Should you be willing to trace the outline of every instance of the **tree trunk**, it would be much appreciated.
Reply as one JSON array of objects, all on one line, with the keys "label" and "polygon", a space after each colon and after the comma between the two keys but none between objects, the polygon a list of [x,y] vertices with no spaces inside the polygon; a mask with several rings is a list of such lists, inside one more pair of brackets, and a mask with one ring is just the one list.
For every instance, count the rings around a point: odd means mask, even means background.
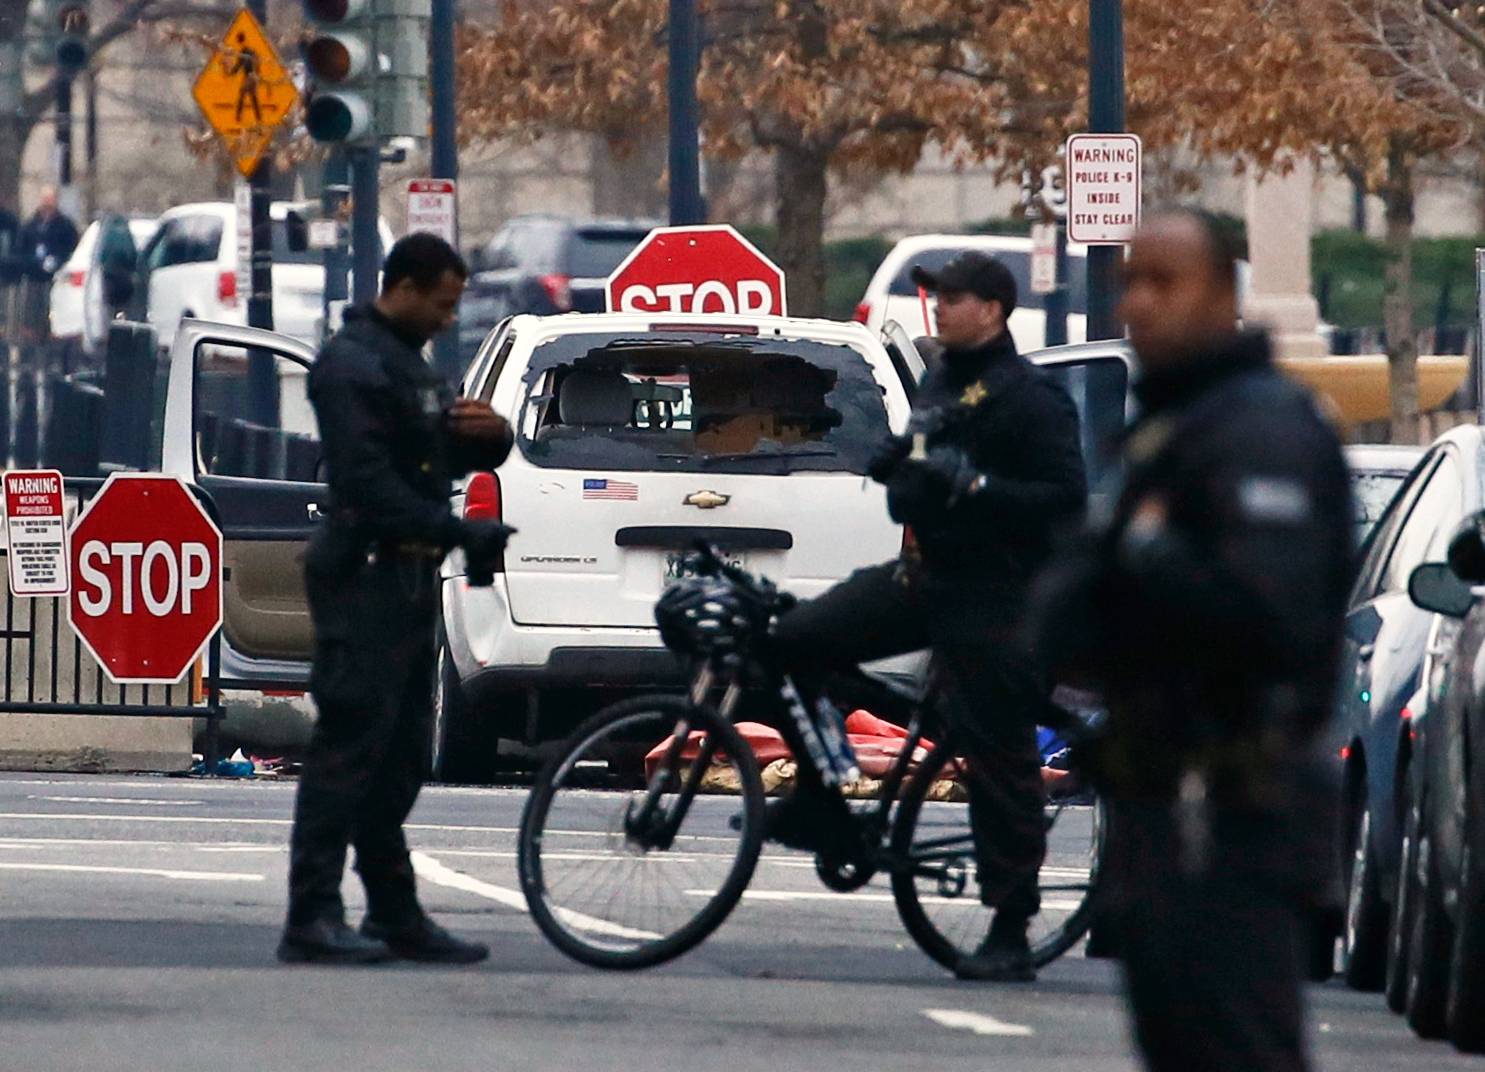
[{"label": "tree trunk", "polygon": [[1383,308],[1388,357],[1392,442],[1415,444],[1419,442],[1419,404],[1416,338],[1414,328],[1412,249],[1414,217],[1414,196],[1412,168],[1403,150],[1395,145],[1389,154],[1387,178],[1383,192],[1386,226],[1386,261]]},{"label": "tree trunk", "polygon": [[778,233],[776,250],[780,266],[785,274],[789,310],[792,315],[811,317],[823,316],[825,312],[824,238],[828,156],[824,151],[806,146],[782,145],[776,149],[775,180],[775,220]]}]

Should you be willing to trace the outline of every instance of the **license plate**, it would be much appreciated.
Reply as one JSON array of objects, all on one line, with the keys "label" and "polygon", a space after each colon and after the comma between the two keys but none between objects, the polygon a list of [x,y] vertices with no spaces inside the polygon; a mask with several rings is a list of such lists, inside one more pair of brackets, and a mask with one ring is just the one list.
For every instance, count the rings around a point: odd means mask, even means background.
[{"label": "license plate", "polygon": [[[662,582],[668,583],[697,575],[695,570],[689,567],[688,560],[691,552],[667,552]],[[741,569],[746,569],[746,560],[742,554],[723,554],[723,559],[728,565]]]}]

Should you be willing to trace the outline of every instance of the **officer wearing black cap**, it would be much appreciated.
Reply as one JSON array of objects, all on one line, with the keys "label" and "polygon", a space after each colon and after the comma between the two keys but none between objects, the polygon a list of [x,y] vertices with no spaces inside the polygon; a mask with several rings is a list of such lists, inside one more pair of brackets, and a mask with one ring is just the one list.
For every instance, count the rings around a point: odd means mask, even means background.
[{"label": "officer wearing black cap", "polygon": [[[288,919],[277,954],[285,962],[362,963],[398,958],[428,962],[470,963],[488,956],[487,947],[454,937],[425,915],[416,897],[415,878],[402,826],[418,795],[428,764],[438,564],[456,546],[465,553],[470,584],[491,583],[490,571],[511,530],[495,522],[460,520],[449,509],[450,479],[475,469],[492,469],[505,459],[513,442],[510,428],[486,403],[458,398],[421,356],[424,345],[453,321],[468,270],[456,251],[436,235],[412,234],[393,246],[384,264],[382,293],[372,304],[346,312],[345,327],[325,344],[308,376],[308,394],[320,427],[331,503],[306,555],[306,583],[316,636],[310,687],[319,713],[298,789],[290,851]],[[367,914],[358,934],[346,924],[340,890],[349,845],[366,891]]]},{"label": "officer wearing black cap", "polygon": [[[936,294],[941,359],[926,375],[915,400],[912,435],[892,440],[872,468],[872,476],[886,485],[890,514],[911,528],[916,542],[902,560],[858,571],[831,591],[788,612],[774,626],[779,649],[792,662],[846,666],[930,647],[944,660],[952,680],[950,716],[972,752],[971,802],[982,902],[997,909],[983,945],[955,969],[963,977],[1009,981],[1034,979],[1027,936],[1029,921],[1039,910],[1037,874],[1045,852],[1044,802],[1035,727],[1048,702],[1048,686],[1034,656],[1019,642],[1019,620],[1032,577],[1051,554],[1054,529],[1079,520],[1086,501],[1086,483],[1077,411],[1067,394],[1018,354],[1006,323],[1018,300],[1015,279],[1003,264],[978,252],[959,254],[935,274],[915,267],[913,279]],[[804,820],[806,796],[773,811],[769,833],[787,838]],[[829,797],[819,793],[812,803],[818,812],[831,808]]]}]

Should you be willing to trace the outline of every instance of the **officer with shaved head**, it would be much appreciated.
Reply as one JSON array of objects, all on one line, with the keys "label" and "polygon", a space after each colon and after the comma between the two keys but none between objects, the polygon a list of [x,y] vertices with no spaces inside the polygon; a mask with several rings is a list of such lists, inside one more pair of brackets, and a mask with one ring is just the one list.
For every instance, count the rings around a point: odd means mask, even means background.
[{"label": "officer with shaved head", "polygon": [[1342,619],[1351,575],[1351,511],[1347,473],[1338,439],[1306,391],[1276,370],[1265,335],[1237,328],[1236,252],[1216,220],[1198,211],[1178,210],[1149,217],[1128,251],[1119,310],[1139,362],[1139,416],[1123,441],[1124,484],[1110,524],[1049,574],[1044,585],[1042,651],[1102,689],[1110,710],[1109,732],[1093,759],[1112,804],[1108,907],[1125,965],[1136,1039],[1150,1068],[1159,1072],[1300,1072],[1307,1068],[1300,991],[1304,921],[1330,877],[1326,784],[1315,748],[1334,690]]}]

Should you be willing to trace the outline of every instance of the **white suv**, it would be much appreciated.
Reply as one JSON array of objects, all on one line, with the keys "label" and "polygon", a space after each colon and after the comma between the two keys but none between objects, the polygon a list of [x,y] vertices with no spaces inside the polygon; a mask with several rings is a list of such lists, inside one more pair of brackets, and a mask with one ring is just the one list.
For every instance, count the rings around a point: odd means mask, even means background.
[{"label": "white suv", "polygon": [[[218,323],[245,324],[248,293],[239,293],[238,272],[239,267],[237,209],[231,202],[210,202],[184,205],[169,209],[160,217],[159,228],[143,256],[144,269],[148,274],[148,321],[156,328],[161,346],[169,348],[181,319],[194,318]],[[276,331],[313,345],[318,343],[323,310],[324,274],[321,251],[306,249],[292,237],[291,212],[306,218],[317,210],[311,206],[276,201],[270,209],[273,264],[273,312]],[[384,247],[391,246],[391,234],[383,221],[380,236]]]},{"label": "white suv", "polygon": [[[886,339],[855,323],[766,317],[664,316],[624,313],[510,318],[492,333],[465,377],[464,394],[489,401],[513,422],[518,446],[497,474],[474,474],[454,499],[462,516],[501,519],[517,528],[493,587],[470,587],[458,552],[444,563],[434,751],[436,772],[445,778],[485,774],[495,737],[535,742],[560,735],[601,692],[680,684],[680,665],[659,641],[652,607],[668,581],[681,575],[686,552],[700,538],[716,543],[735,561],[808,598],[860,568],[899,554],[904,533],[887,515],[884,490],[863,475],[868,462],[890,431],[904,429],[922,361],[900,329]],[[886,663],[881,669],[912,677],[917,659]]]},{"label": "white suv", "polygon": [[[927,234],[905,237],[893,247],[874,274],[855,313],[855,319],[876,330],[891,319],[905,326],[914,337],[935,334],[934,300],[922,301],[909,273],[916,264],[935,272],[958,253],[973,250],[990,254],[1009,268],[1018,283],[1018,304],[1008,323],[1019,350],[1024,353],[1046,346],[1043,296],[1031,293],[1030,280],[1031,239],[1024,237],[984,235]],[[1069,300],[1067,322],[1067,343],[1079,343],[1086,339],[1086,247],[1069,243]]]}]

